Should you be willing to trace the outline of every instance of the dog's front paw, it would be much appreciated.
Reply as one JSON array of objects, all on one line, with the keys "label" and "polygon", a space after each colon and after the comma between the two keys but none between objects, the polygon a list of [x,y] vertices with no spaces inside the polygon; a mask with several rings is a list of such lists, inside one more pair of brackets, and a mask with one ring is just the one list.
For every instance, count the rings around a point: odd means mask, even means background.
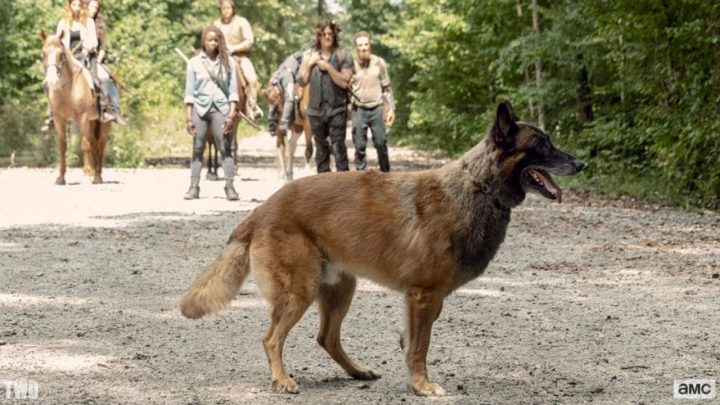
[{"label": "dog's front paw", "polygon": [[371,370],[363,369],[359,369],[351,374],[351,377],[358,380],[373,380],[378,379],[382,376],[380,374],[376,373]]},{"label": "dog's front paw", "polygon": [[297,384],[292,378],[288,377],[283,377],[285,378],[280,378],[272,381],[272,387],[274,392],[283,394],[286,393],[295,394],[299,393],[299,389]]},{"label": "dog's front paw", "polygon": [[416,395],[428,397],[433,396],[446,396],[446,391],[441,387],[437,384],[427,382],[425,383],[421,383],[415,384],[412,388]]}]

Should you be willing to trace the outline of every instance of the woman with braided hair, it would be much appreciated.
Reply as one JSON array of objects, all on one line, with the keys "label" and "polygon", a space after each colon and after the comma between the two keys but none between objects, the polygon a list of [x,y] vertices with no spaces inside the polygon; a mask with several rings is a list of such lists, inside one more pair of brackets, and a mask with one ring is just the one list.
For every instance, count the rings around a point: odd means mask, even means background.
[{"label": "woman with braided hair", "polygon": [[226,181],[225,192],[228,200],[238,200],[238,195],[233,186],[235,164],[231,153],[233,124],[239,100],[236,67],[235,62],[229,57],[222,32],[214,26],[208,26],[203,30],[201,38],[202,50],[189,60],[187,64],[185,94],[184,100],[186,107],[187,131],[194,139],[191,166],[191,185],[184,198],[189,199],[199,199],[199,181],[203,164],[202,159],[209,130],[212,130],[215,145],[220,152]]}]

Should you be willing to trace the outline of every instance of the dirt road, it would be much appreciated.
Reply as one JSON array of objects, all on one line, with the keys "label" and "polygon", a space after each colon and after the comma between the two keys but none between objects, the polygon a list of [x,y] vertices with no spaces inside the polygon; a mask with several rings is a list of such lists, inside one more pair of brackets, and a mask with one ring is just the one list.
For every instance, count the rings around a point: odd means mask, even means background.
[{"label": "dirt road", "polygon": [[[67,187],[55,186],[56,169],[12,169],[0,171],[0,377],[14,388],[0,385],[0,403],[30,403],[15,398],[14,383],[30,381],[31,394],[36,387],[39,403],[309,403],[426,403],[410,393],[398,340],[403,318],[402,296],[369,282],[361,283],[343,328],[345,350],[359,362],[384,375],[379,381],[351,381],[314,341],[318,323],[317,310],[312,307],[287,339],[285,362],[301,388],[300,395],[276,395],[269,392],[269,374],[261,340],[268,326],[267,309],[252,279],[247,282],[228,312],[198,321],[185,320],[177,311],[177,300],[199,270],[213,260],[237,223],[280,186],[267,135],[243,142],[237,183],[240,202],[225,201],[221,182],[201,182],[201,200],[182,201],[189,180],[189,169],[105,170],[105,184],[93,187],[76,168],[69,171]],[[566,191],[562,206],[532,196],[514,213],[505,243],[485,274],[448,298],[434,329],[429,359],[430,377],[449,391],[442,403],[493,403],[672,402],[673,378],[720,378],[720,215],[700,215]],[[395,168],[406,170],[440,164],[406,150],[390,149]],[[312,175],[312,169],[303,169],[297,175]]]}]

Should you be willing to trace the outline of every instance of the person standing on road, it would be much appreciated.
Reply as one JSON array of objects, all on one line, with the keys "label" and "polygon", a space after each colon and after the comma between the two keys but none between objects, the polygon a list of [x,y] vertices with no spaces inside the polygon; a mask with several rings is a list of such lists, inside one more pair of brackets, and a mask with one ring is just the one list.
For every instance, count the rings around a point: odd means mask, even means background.
[{"label": "person standing on road", "polygon": [[338,35],[342,30],[334,21],[323,21],[317,25],[315,46],[313,50],[306,54],[300,69],[301,84],[309,84],[310,98],[307,108],[307,112],[316,146],[316,164],[318,173],[330,172],[330,150],[335,158],[337,172],[349,170],[345,140],[346,136],[345,129],[347,98],[347,91],[350,79],[352,75],[353,63],[351,54],[339,47]]},{"label": "person standing on road", "polygon": [[382,172],[390,172],[390,167],[386,135],[387,129],[393,125],[395,117],[393,95],[386,63],[383,58],[371,53],[371,35],[365,31],[360,31],[353,36],[353,41],[357,54],[354,64],[354,74],[351,81],[352,118],[353,128],[352,132],[355,149],[355,164],[357,170],[367,170],[366,152],[368,128],[372,131],[372,137],[377,153],[379,165]]},{"label": "person standing on road", "polygon": [[194,139],[191,166],[191,186],[183,198],[188,199],[199,199],[199,181],[203,164],[202,160],[209,129],[211,129],[217,150],[220,151],[226,183],[225,192],[228,200],[238,200],[238,195],[233,185],[235,165],[232,155],[232,130],[237,107],[239,100],[237,82],[236,66],[228,55],[222,32],[216,26],[209,26],[203,30],[201,39],[202,50],[188,61],[186,73],[185,98],[187,122],[187,131]]}]

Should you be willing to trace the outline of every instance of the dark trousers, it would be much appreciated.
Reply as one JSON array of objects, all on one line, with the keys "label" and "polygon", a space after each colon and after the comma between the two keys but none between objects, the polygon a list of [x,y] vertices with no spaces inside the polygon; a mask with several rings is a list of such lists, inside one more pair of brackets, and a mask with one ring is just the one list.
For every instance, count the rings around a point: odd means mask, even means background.
[{"label": "dark trousers", "polygon": [[357,106],[353,110],[352,118],[353,126],[353,140],[355,147],[355,164],[357,170],[367,170],[366,152],[368,127],[372,132],[372,137],[377,153],[380,169],[383,172],[390,172],[390,167],[387,144],[386,129],[385,123],[383,119],[383,106],[380,105],[374,108],[366,109]]},{"label": "dark trousers", "polygon": [[110,80],[100,80],[98,73],[97,54],[93,53],[94,54],[89,55],[87,63],[89,63],[90,70],[96,87],[99,89],[99,107],[100,113],[106,111],[111,105],[109,96],[110,92]]},{"label": "dark trousers", "polygon": [[345,143],[345,114],[342,110],[341,112],[328,116],[313,116],[309,115],[309,119],[312,130],[316,148],[316,164],[318,173],[330,172],[330,153],[331,151],[335,159],[337,171],[349,171],[347,149]]},{"label": "dark trousers", "polygon": [[223,135],[222,126],[227,117],[214,106],[201,118],[193,108],[192,120],[197,133],[193,140],[193,150],[191,166],[191,185],[198,185],[203,164],[203,156],[209,130],[212,130],[213,137],[215,145],[221,156],[223,168],[225,175],[226,184],[232,184],[235,170],[235,164],[232,155],[233,137],[231,134],[227,135]]}]

